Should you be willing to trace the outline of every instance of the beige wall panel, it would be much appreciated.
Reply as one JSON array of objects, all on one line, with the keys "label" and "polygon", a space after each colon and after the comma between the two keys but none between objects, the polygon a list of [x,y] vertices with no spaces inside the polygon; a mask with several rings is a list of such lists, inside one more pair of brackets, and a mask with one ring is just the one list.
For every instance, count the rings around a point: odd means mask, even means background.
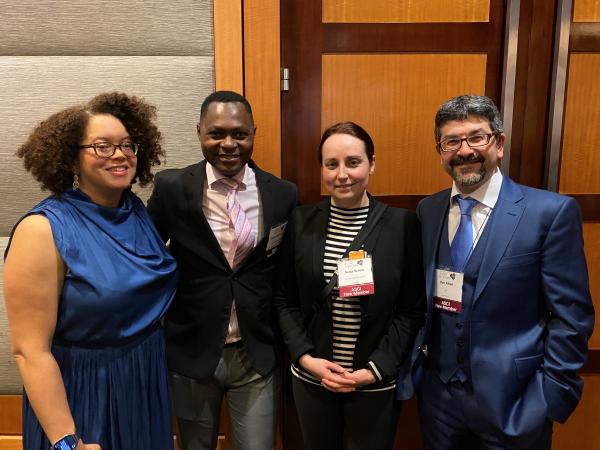
[{"label": "beige wall panel", "polygon": [[572,53],[570,57],[568,74],[567,97],[565,111],[559,187],[560,192],[573,194],[584,193],[600,193],[600,158],[598,158],[598,144],[600,140],[600,80],[598,74],[600,70],[600,54],[584,54]]},{"label": "beige wall panel", "polygon": [[597,417],[600,410],[600,375],[596,374],[584,374],[582,377],[584,381],[584,389],[582,398],[577,408],[572,415],[564,425],[555,422],[553,437],[552,448],[558,450],[598,450],[599,444],[597,437],[598,433]]},{"label": "beige wall panel", "polygon": [[322,98],[322,130],[336,122],[349,120],[357,122],[369,132],[375,143],[376,162],[375,175],[370,181],[369,192],[379,195],[428,194],[450,186],[450,180],[441,167],[440,158],[435,149],[434,136],[434,115],[441,103],[454,96],[466,93],[485,94],[485,80],[486,54],[390,54],[384,55],[327,55],[323,57]]},{"label": "beige wall panel", "polygon": [[[3,276],[4,258],[4,253],[8,240],[6,237],[0,237],[0,316],[0,395],[11,394],[21,394],[22,382],[13,357],[11,351],[10,343],[4,298]],[[0,420],[0,425],[3,423]]]},{"label": "beige wall panel", "polygon": [[490,0],[463,0],[459,1],[437,0],[420,1],[408,0],[397,0],[393,1],[387,0],[323,0],[323,22],[355,23],[359,22],[374,23],[383,23],[398,22],[402,23],[421,22],[485,22],[489,21]]},{"label": "beige wall panel", "polygon": [[600,0],[574,0],[573,11],[573,22],[600,22]]},{"label": "beige wall panel", "polygon": [[590,288],[592,299],[594,303],[596,319],[596,326],[589,344],[591,348],[600,350],[600,321],[600,222],[586,222],[583,226],[583,232],[586,258],[587,262],[590,281]]},{"label": "beige wall panel", "polygon": [[212,0],[129,0],[94,0],[83,2],[76,0],[1,0],[0,5],[0,54],[7,55],[212,55]]},{"label": "beige wall panel", "polygon": [[252,106],[257,130],[254,148],[253,158],[261,168],[277,176],[281,175],[281,148],[280,59],[280,23],[279,0],[244,0],[244,52],[245,74],[245,94]]},{"label": "beige wall panel", "polygon": [[242,17],[242,0],[214,0],[214,20],[215,90],[231,90],[243,94],[243,48]]},{"label": "beige wall panel", "polygon": [[[0,93],[0,176],[0,199],[0,235],[6,236],[17,218],[46,195],[22,167],[22,161],[14,156],[15,149],[23,143],[34,126],[49,115],[67,106],[88,100],[99,92],[117,90],[140,96],[158,107],[158,126],[163,133],[168,167],[181,167],[203,159],[196,134],[196,126],[201,102],[213,89],[212,57],[167,57],[0,57],[1,88]],[[98,67],[102,67],[102,77],[98,73]],[[166,166],[159,166],[158,171]]]}]

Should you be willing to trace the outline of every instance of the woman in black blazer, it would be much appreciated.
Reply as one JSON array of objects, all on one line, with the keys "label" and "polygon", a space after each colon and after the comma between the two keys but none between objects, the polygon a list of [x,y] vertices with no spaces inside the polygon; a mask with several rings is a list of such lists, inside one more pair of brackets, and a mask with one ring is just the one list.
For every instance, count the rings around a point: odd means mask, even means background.
[{"label": "woman in black blazer", "polygon": [[[367,193],[368,180],[375,167],[373,141],[365,130],[350,121],[328,127],[322,137],[318,152],[323,181],[331,196],[318,204],[298,207],[288,225],[282,251],[278,285],[275,299],[281,330],[292,359],[292,385],[306,449],[341,450],[345,438],[348,449],[375,450],[392,448],[400,406],[394,394],[396,376],[425,317],[425,300],[419,224],[415,215],[407,210],[384,206]],[[372,262],[372,278],[354,279],[354,287],[338,279],[367,267]],[[362,295],[351,295],[357,291]]]}]

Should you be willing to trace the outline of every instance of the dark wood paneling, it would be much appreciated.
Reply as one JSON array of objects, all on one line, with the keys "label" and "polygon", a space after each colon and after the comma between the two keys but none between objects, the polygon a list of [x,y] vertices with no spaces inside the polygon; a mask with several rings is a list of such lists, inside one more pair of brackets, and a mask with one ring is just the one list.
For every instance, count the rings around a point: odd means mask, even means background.
[{"label": "dark wood paneling", "polygon": [[[323,44],[321,20],[321,1],[299,2],[292,0],[281,0],[281,12],[282,66],[290,69],[290,92],[282,92],[282,177],[298,184],[302,203],[314,202],[318,200],[320,192],[319,181],[315,182],[315,175],[319,173],[318,168],[317,149],[320,137],[321,93],[321,51]],[[308,36],[310,39],[310,45],[302,45]],[[302,51],[293,51],[302,47]]]},{"label": "dark wood paneling", "polygon": [[600,23],[582,23],[572,23],[570,32],[569,49],[570,52],[600,52]]},{"label": "dark wood paneling", "polygon": [[587,373],[600,374],[600,349],[593,349],[589,351],[587,361],[582,370],[581,369],[581,373]]},{"label": "dark wood paneling", "polygon": [[[337,23],[323,24],[324,40],[323,52],[328,53],[359,52],[451,52],[455,53],[470,52],[486,52],[493,37],[489,31],[490,23],[450,23],[428,24],[409,23],[405,24],[387,23],[377,25],[350,23],[345,24]],[[470,39],[465,39],[466,34]]]},{"label": "dark wood paneling", "polygon": [[[487,54],[486,79],[485,95],[489,97],[499,105],[502,86],[503,63],[505,19],[505,10],[506,6],[504,1],[492,0],[490,3],[490,21],[488,25]],[[474,39],[469,35],[467,39]]]},{"label": "dark wood paneling", "polygon": [[551,75],[553,52],[554,18],[556,11],[556,1],[534,0],[521,3],[519,29],[513,117],[510,156],[510,175],[514,180],[533,187],[543,187],[551,82]]},{"label": "dark wood paneling", "polygon": [[580,207],[582,212],[582,216],[584,221],[600,221],[600,195],[594,194],[579,194],[575,195],[570,195],[576,199]]}]

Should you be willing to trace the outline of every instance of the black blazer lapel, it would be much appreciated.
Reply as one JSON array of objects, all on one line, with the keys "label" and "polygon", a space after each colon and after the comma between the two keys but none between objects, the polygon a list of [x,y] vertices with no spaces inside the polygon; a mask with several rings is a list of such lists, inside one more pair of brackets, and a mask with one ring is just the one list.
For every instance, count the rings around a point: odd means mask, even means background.
[{"label": "black blazer lapel", "polygon": [[204,214],[202,207],[204,187],[206,179],[206,167],[207,161],[203,160],[198,164],[193,166],[183,177],[184,192],[188,203],[187,209],[191,219],[190,223],[197,224],[199,237],[205,241],[213,256],[217,258],[214,262],[215,264],[226,268],[230,268],[221,247]]},{"label": "black blazer lapel", "polygon": [[315,214],[311,231],[312,235],[311,243],[313,250],[313,260],[312,265],[314,280],[323,280],[321,285],[325,285],[323,266],[327,228],[329,214],[330,198],[328,197],[316,205]]},{"label": "black blazer lapel", "polygon": [[[253,161],[249,161],[249,166],[254,170],[257,186],[261,201],[263,228],[263,234],[261,241],[266,238],[268,239],[270,229],[273,224],[273,216],[275,199],[273,197],[273,191],[271,181],[264,171],[257,167]],[[259,243],[257,242],[257,248]]]},{"label": "black blazer lapel", "polygon": [[[377,244],[378,238],[382,230],[381,221],[383,214],[376,218],[374,218],[372,212],[378,202],[369,194],[370,204],[370,212],[366,222],[349,247],[353,249],[357,247],[356,243],[364,239],[364,243],[363,245],[364,249],[368,254],[373,255]],[[374,295],[366,295],[361,300],[360,304],[363,317],[368,311],[371,299]],[[382,267],[373,267],[373,270],[386,270]],[[371,221],[375,221],[376,221],[371,226]],[[376,285],[374,289],[378,289]],[[367,230],[369,230],[366,236]]]},{"label": "black blazer lapel", "polygon": [[[369,213],[367,220],[348,247],[344,254],[344,258],[348,255],[349,251],[364,248],[368,253],[372,253],[381,230],[380,221],[387,206],[376,201],[373,197],[369,195],[370,204]],[[313,269],[316,279],[323,276],[323,263],[330,206],[330,198],[326,199],[317,205],[317,209],[320,213],[316,219],[313,237],[313,247],[315,250],[313,253]],[[368,309],[369,299],[372,296],[366,296],[361,303],[361,309],[363,313]],[[329,289],[334,280],[332,279],[327,286]],[[321,296],[326,294],[322,291]]]}]

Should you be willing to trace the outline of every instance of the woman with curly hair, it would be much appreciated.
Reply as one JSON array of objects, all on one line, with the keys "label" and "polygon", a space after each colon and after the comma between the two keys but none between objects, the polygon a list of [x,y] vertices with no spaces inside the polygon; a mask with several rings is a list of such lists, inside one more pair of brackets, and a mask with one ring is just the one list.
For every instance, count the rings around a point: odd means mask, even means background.
[{"label": "woman with curly hair", "polygon": [[4,280],[6,304],[13,350],[24,383],[23,418],[23,450],[72,449],[98,450],[173,449],[163,337],[159,322],[174,296],[177,280],[176,264],[157,233],[140,199],[130,191],[131,183],[139,182],[142,186],[152,181],[151,167],[159,163],[164,154],[160,144],[161,135],[154,124],[155,109],[138,98],[119,93],[106,93],[97,96],[85,105],[68,108],[40,123],[17,152],[27,169],[51,195],[28,212],[15,226],[5,256]]}]

